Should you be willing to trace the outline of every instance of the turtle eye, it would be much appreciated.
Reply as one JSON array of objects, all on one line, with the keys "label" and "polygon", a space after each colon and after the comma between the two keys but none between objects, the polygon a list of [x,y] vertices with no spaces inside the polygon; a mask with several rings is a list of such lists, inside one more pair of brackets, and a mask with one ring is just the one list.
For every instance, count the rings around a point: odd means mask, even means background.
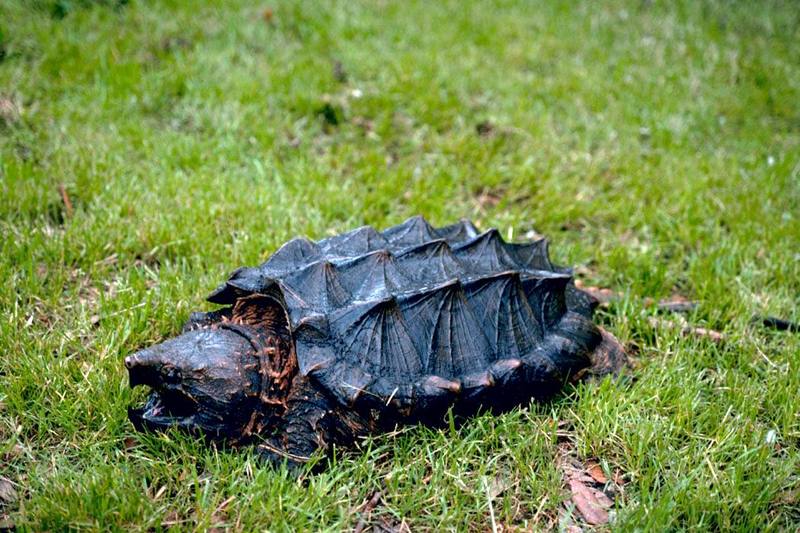
[{"label": "turtle eye", "polygon": [[181,373],[179,369],[174,366],[170,365],[164,365],[161,369],[162,380],[168,384],[176,384],[181,382]]}]

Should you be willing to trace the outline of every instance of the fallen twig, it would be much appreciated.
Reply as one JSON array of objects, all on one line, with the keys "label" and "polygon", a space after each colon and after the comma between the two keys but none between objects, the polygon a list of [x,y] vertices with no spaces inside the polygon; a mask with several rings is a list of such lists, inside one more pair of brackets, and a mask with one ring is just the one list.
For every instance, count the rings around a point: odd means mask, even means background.
[{"label": "fallen twig", "polygon": [[367,521],[373,509],[377,506],[381,499],[382,495],[381,491],[375,491],[372,496],[367,502],[364,506],[361,516],[355,528],[354,529],[354,533],[362,533],[365,527],[366,527]]},{"label": "fallen twig", "polygon": [[658,301],[656,305],[659,310],[661,310],[676,313],[687,313],[696,309],[698,305],[698,302],[690,300],[680,295],[674,295],[669,298]]},{"label": "fallen twig", "polygon": [[[649,307],[655,305],[659,310],[676,313],[685,313],[690,312],[696,309],[698,305],[697,301],[690,300],[680,294],[676,294],[668,298],[660,300],[657,303],[653,298],[647,297],[643,299],[644,305]],[[579,289],[595,298],[601,306],[606,307],[611,303],[622,299],[623,295],[610,289],[596,286],[586,286],[581,279],[575,279],[575,286]]]},{"label": "fallen twig", "polygon": [[63,183],[58,184],[58,188],[63,204],[64,204],[65,214],[67,218],[71,218],[74,212],[73,205],[71,201],[68,193]]},{"label": "fallen twig", "polygon": [[725,337],[723,334],[715,330],[693,326],[681,317],[677,317],[681,320],[667,320],[654,317],[650,317],[649,322],[652,327],[659,329],[675,329],[679,328],[682,335],[707,338],[715,342],[721,342]]}]

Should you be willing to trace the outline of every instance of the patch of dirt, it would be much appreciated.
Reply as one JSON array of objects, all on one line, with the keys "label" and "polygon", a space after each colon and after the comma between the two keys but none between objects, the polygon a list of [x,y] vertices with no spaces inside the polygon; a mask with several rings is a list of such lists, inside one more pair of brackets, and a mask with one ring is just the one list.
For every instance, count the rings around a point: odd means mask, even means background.
[{"label": "patch of dirt", "polygon": [[14,150],[17,156],[22,160],[26,162],[32,160],[34,155],[32,150],[30,146],[22,142],[18,141],[14,143]]},{"label": "patch of dirt", "polygon": [[324,102],[321,106],[317,108],[316,113],[323,121],[323,124],[326,129],[337,127],[345,120],[343,108],[330,102]]},{"label": "patch of dirt", "polygon": [[163,38],[160,42],[160,48],[162,52],[169,53],[184,50],[188,50],[194,47],[194,43],[191,39],[181,36],[169,36]]},{"label": "patch of dirt", "polygon": [[476,133],[481,137],[490,137],[495,131],[495,126],[489,121],[482,121],[476,125]]},{"label": "patch of dirt", "polygon": [[133,264],[133,268],[152,269],[156,270],[160,268],[161,261],[158,256],[159,247],[156,247],[145,253],[137,253],[134,258]]},{"label": "patch of dirt", "polygon": [[500,188],[490,188],[486,187],[481,189],[475,197],[475,201],[477,209],[482,212],[497,206],[504,197],[505,194],[505,190]]},{"label": "patch of dirt", "polygon": [[371,119],[361,116],[355,116],[351,121],[354,125],[360,128],[364,134],[368,134],[374,130],[374,123]]},{"label": "patch of dirt", "polygon": [[178,512],[174,510],[170,510],[172,511],[167,512],[163,518],[160,525],[165,528],[169,528],[174,526],[178,526],[187,523],[187,520],[182,518]]},{"label": "patch of dirt", "polygon": [[361,516],[357,524],[354,529],[354,533],[361,533],[364,531],[373,509],[377,507],[381,501],[382,495],[381,491],[374,491],[370,498],[361,504],[360,512]]},{"label": "patch of dirt", "polygon": [[800,523],[800,478],[793,476],[788,486],[776,494],[769,504],[769,515],[774,516],[781,514],[788,515],[790,520],[794,519],[795,523]]},{"label": "patch of dirt", "polygon": [[359,515],[359,519],[353,530],[354,533],[362,533],[366,532],[377,533],[409,533],[411,530],[403,518],[400,522],[383,515],[372,518],[372,513],[381,506],[383,495],[382,491],[376,490],[366,499],[359,506],[355,511]]},{"label": "patch of dirt", "polygon": [[[174,509],[169,510],[163,517],[160,524],[162,528],[170,529],[176,526],[179,530],[190,529],[195,529],[187,526],[191,524],[196,526],[201,520],[196,510],[189,508],[182,513]],[[211,525],[205,531],[217,533],[233,529],[238,530],[242,528],[233,526],[227,508],[235,499],[235,496],[231,496],[222,502],[213,512],[210,518]],[[165,485],[159,489],[151,497],[154,501],[163,499],[168,502],[171,497],[167,492],[167,486]]]},{"label": "patch of dirt", "polygon": [[408,133],[414,131],[417,127],[416,123],[412,117],[400,111],[395,111],[392,116],[392,126],[396,129]]},{"label": "patch of dirt", "polygon": [[484,139],[488,139],[500,137],[505,138],[520,137],[529,138],[531,137],[530,133],[522,129],[505,125],[499,125],[489,120],[485,120],[475,124],[475,131],[478,136]]},{"label": "patch of dirt", "polygon": [[52,309],[42,300],[35,296],[30,296],[28,300],[28,312],[26,316],[24,324],[26,328],[30,327],[35,324],[49,331],[57,323],[61,320],[59,313]]},{"label": "patch of dirt", "polygon": [[390,521],[385,517],[382,516],[376,520],[376,522],[370,525],[369,531],[372,533],[409,533],[412,531],[404,519],[399,522]]},{"label": "patch of dirt", "polygon": [[21,118],[21,106],[17,101],[17,100],[8,95],[0,94],[0,126],[10,127],[18,123]]},{"label": "patch of dirt", "polygon": [[[474,210],[477,216],[475,222],[478,223],[482,222],[482,217],[486,215],[487,211],[497,208],[501,203],[504,205],[517,205],[526,202],[529,198],[529,194],[524,191],[519,191],[513,190],[504,185],[500,184],[492,187],[484,187],[477,189],[467,191],[472,197],[475,208]],[[526,230],[524,227],[519,230],[524,234]]]},{"label": "patch of dirt", "polygon": [[[21,456],[25,451],[22,445],[17,443],[12,446],[9,450],[4,453],[1,460],[7,464]],[[1,403],[0,406],[0,411],[2,411],[4,407]]]},{"label": "patch of dirt", "polygon": [[559,230],[564,232],[569,231],[581,232],[585,230],[589,225],[587,221],[581,220],[570,220],[563,223],[559,228]]},{"label": "patch of dirt", "polygon": [[343,65],[341,61],[335,60],[332,69],[332,73],[335,80],[340,83],[347,83],[349,78],[348,74]]}]

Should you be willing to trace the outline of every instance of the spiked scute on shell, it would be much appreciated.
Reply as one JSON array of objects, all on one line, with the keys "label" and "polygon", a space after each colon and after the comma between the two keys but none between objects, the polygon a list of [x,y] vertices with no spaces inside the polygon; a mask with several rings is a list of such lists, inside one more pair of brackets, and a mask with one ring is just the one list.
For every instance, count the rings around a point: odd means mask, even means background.
[{"label": "spiked scute on shell", "polygon": [[[239,269],[208,298],[210,302],[230,306],[219,311],[193,315],[185,335],[233,330],[248,343],[225,339],[226,345],[243,344],[229,364],[240,369],[241,380],[217,380],[215,385],[239,402],[230,406],[232,423],[214,426],[215,434],[237,441],[254,440],[266,456],[297,461],[334,442],[346,444],[359,435],[388,428],[398,423],[440,423],[448,409],[467,415],[480,409],[501,410],[555,394],[568,379],[594,366],[600,372],[616,369],[624,358],[620,347],[590,321],[595,301],[574,287],[569,270],[552,266],[544,239],[522,244],[506,243],[495,229],[480,233],[469,220],[436,229],[419,216],[381,232],[367,226],[316,242],[301,237],[287,242],[259,267]],[[154,377],[151,382],[158,417],[169,411],[167,399],[181,395],[195,399],[194,411],[182,409],[201,420],[205,401],[217,416],[227,405],[214,400],[213,386],[199,395],[182,384],[178,394]],[[144,375],[136,362],[145,359],[141,352],[125,360],[133,378]],[[145,426],[155,418],[146,409],[132,411],[133,422]],[[207,368],[180,368],[202,385]],[[264,390],[273,391],[270,402],[258,401]],[[176,350],[197,350],[192,339]],[[176,425],[199,425],[183,416]],[[234,392],[237,387],[243,389],[240,399]],[[166,355],[160,365],[170,365]]]}]

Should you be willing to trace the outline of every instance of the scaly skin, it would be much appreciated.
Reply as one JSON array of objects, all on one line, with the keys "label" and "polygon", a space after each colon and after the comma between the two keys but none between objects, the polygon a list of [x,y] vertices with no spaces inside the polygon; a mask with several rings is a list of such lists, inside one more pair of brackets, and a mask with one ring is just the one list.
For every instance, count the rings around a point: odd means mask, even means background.
[{"label": "scaly skin", "polygon": [[351,411],[343,410],[306,377],[298,375],[292,380],[291,391],[287,398],[287,409],[274,428],[273,435],[257,445],[258,452],[270,463],[279,464],[285,461],[291,466],[297,466],[309,461],[316,453],[328,454],[334,445],[349,446],[359,437],[366,435],[370,432],[370,424],[366,419]]}]

